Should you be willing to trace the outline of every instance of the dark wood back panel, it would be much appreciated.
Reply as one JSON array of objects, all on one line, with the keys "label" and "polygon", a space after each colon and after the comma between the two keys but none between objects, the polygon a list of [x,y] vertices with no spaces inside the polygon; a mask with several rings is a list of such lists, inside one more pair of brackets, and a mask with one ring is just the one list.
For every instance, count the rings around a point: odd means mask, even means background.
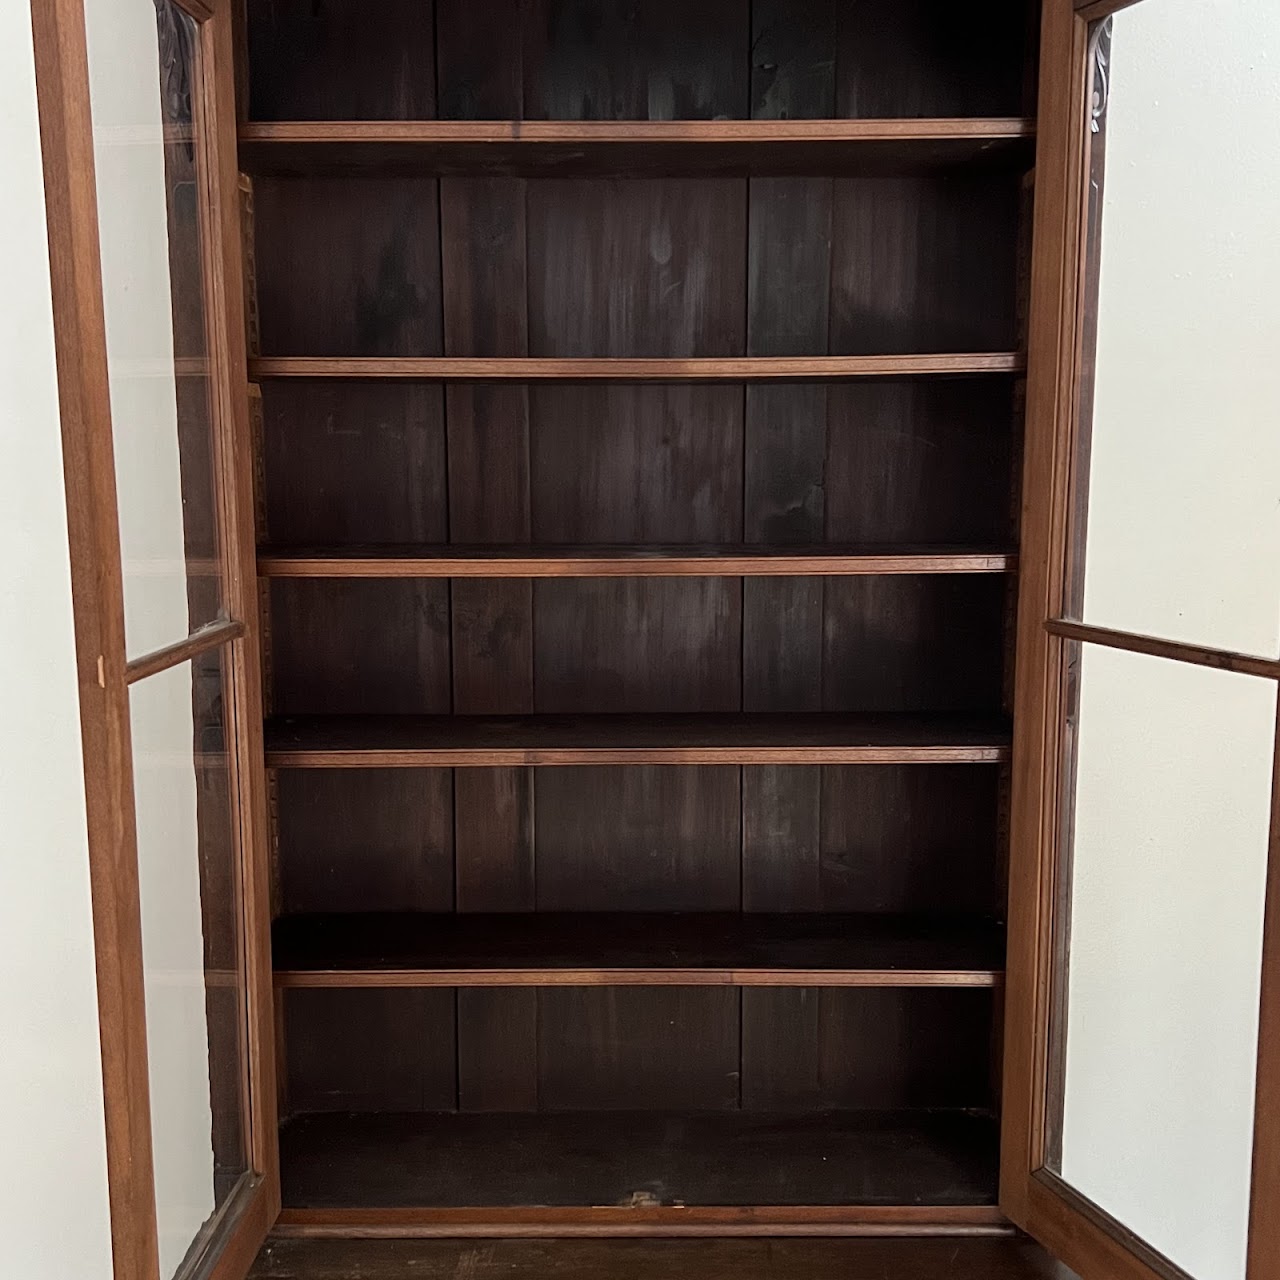
[{"label": "dark wood back panel", "polygon": [[[259,316],[263,355],[725,356],[1012,349],[1015,336],[1017,178],[995,173],[901,178],[258,178],[255,189]],[[263,393],[267,536],[274,545],[377,543],[1010,543],[1009,477],[1017,465],[1011,380],[999,377],[819,385],[479,386],[365,382],[267,382]],[[278,777],[279,876],[282,910],[827,910],[1000,912],[998,785],[994,767],[282,770]],[[277,580],[269,589],[275,712],[992,710],[1000,708],[1005,581],[983,577],[381,581]],[[924,0],[494,0],[490,3],[248,0],[252,115],[255,119],[685,119],[1020,113],[1027,3],[1007,0],[982,15]],[[757,1110],[989,1105],[990,992],[602,988],[290,992],[285,998],[283,1058],[290,1111]]]},{"label": "dark wood back panel", "polygon": [[1028,101],[1023,65],[1035,8],[1024,0],[995,0],[979,10],[927,0],[695,0],[680,5],[654,0],[496,0],[480,5],[463,0],[386,0],[374,6],[355,0],[249,0],[250,110],[253,119],[483,119],[710,119],[767,115],[778,118],[1018,115]]}]

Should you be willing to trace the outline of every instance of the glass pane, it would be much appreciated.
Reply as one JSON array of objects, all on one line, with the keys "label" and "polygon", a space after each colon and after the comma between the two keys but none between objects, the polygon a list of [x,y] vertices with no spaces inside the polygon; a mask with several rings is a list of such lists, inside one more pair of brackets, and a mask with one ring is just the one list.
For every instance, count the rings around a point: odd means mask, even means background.
[{"label": "glass pane", "polygon": [[155,1176],[163,1277],[171,1277],[247,1168],[243,1087],[246,1058],[245,1017],[240,993],[241,941],[237,885],[237,852],[224,705],[227,694],[220,649],[136,683],[130,690]]},{"label": "glass pane", "polygon": [[1090,256],[1097,284],[1096,342],[1083,618],[1096,624],[1270,657],[1280,655],[1280,381],[1275,374],[1280,317],[1280,168],[1275,159],[1280,130],[1280,7],[1271,0],[1150,0],[1117,13],[1095,77],[1095,102],[1100,109],[1094,141]]},{"label": "glass pane", "polygon": [[197,133],[198,29],[192,19],[167,0],[95,0],[86,11],[104,300],[129,656],[133,658],[184,638],[189,631],[220,616],[215,488],[213,483],[211,389],[204,312],[206,287],[202,265]]},{"label": "glass pane", "polygon": [[1243,1280],[1250,1181],[1264,902],[1276,717],[1276,684],[1266,680],[1089,645],[1080,654],[1073,835],[1065,892],[1069,897],[1070,936],[1065,1021],[1055,1029],[1065,1081],[1057,1105],[1061,1147],[1048,1161],[1068,1183],[1198,1280]]}]

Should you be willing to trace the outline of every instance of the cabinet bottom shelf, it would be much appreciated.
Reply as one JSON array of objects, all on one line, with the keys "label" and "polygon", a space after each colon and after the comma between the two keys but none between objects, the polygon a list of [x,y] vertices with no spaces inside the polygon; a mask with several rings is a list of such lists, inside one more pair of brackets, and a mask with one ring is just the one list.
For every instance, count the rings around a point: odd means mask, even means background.
[{"label": "cabinet bottom shelf", "polygon": [[283,1124],[280,1141],[285,1222],[341,1223],[349,1210],[366,1226],[377,1225],[377,1210],[388,1211],[386,1221],[404,1224],[406,1211],[421,1210],[426,1222],[433,1212],[468,1209],[623,1208],[642,1214],[667,1207],[824,1206],[976,1208],[973,1221],[997,1221],[987,1210],[997,1199],[999,1125],[989,1113],[962,1110],[832,1111],[795,1114],[762,1112],[346,1113],[299,1115]]},{"label": "cabinet bottom shelf", "polygon": [[921,1280],[1077,1280],[1073,1274],[1027,1238],[992,1239],[734,1240],[504,1240],[480,1244],[471,1240],[338,1239],[305,1240],[270,1238],[250,1275],[250,1280],[433,1280],[549,1280],[637,1280],[643,1276],[677,1280]]}]

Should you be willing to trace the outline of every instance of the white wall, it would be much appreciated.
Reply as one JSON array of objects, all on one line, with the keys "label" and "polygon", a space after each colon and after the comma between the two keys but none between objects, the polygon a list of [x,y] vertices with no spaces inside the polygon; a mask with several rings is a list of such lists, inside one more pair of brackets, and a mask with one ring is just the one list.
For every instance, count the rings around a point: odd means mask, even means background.
[{"label": "white wall", "polygon": [[[1272,0],[1146,0],[1116,15],[1111,65],[1085,617],[1099,624],[1273,656],[1280,650],[1280,151],[1280,7]],[[1275,726],[1275,687],[1266,681],[1109,651],[1088,651],[1083,659],[1062,1172],[1068,1181],[1200,1280],[1242,1280],[1245,1270],[1271,753]]]},{"label": "white wall", "polygon": [[0,638],[4,690],[0,705],[0,1093],[6,1102],[0,1126],[0,1275],[28,1280],[110,1280],[111,1268],[104,1130],[84,801],[43,191],[28,5],[17,1],[0,5],[0,272]]}]

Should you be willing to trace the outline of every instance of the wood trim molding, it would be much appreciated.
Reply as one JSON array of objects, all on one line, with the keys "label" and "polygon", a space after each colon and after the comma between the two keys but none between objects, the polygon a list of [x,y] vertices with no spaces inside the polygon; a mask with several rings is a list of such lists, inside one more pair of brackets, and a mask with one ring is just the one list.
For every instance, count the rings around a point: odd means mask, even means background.
[{"label": "wood trim molding", "polygon": [[113,1269],[116,1280],[159,1280],[159,1265],[151,1136],[141,930],[121,573],[83,0],[32,0],[31,6],[50,257],[85,784],[104,1097]]},{"label": "wood trim molding", "polygon": [[126,663],[125,681],[131,684],[174,667],[242,636],[245,629],[240,621],[225,619],[200,628],[181,640]]},{"label": "wood trim molding", "polygon": [[[1014,742],[1004,1090],[1000,1204],[1005,1213],[1086,1280],[1181,1280],[1185,1274],[1045,1168],[1046,1096],[1055,956],[1055,900],[1059,878],[1064,738],[1060,730],[1066,687],[1066,648],[1081,641],[1274,679],[1280,674],[1277,661],[1102,628],[1064,619],[1072,562],[1071,523],[1083,460],[1077,448],[1084,295],[1090,23],[1126,5],[1044,0],[1042,32],[1038,160],[1028,364],[1028,395]],[[1280,1232],[1273,1208],[1280,1196],[1280,990],[1276,960],[1280,952],[1280,770],[1276,773],[1264,956],[1253,1201],[1248,1280],[1271,1280],[1280,1270]]]},{"label": "wood trim molding", "polygon": [[1046,631],[1058,638],[1232,672],[1275,679],[1280,678],[1280,660],[1245,654],[1062,619],[1052,619],[1044,624]]},{"label": "wood trim molding", "polygon": [[1078,357],[1087,66],[1085,24],[1075,17],[1071,0],[1045,0],[1041,30],[1039,132],[1033,238],[1015,698],[1000,1203],[1011,1219],[1034,1235],[1033,1171],[1042,1165],[1053,942],[1052,932],[1060,750],[1059,726],[1062,691],[1062,641],[1045,629],[1045,620],[1061,615],[1065,582]]},{"label": "wood trim molding", "polygon": [[295,1237],[373,1238],[391,1236],[407,1238],[602,1237],[849,1236],[1006,1236],[1013,1230],[995,1206],[766,1206],[619,1207],[615,1206],[506,1208],[502,1207],[284,1209],[274,1234]]},{"label": "wood trim molding", "polygon": [[1272,807],[1264,925],[1251,1206],[1246,1280],[1272,1280],[1280,1274],[1280,1149],[1280,715],[1278,711],[1276,745],[1273,767]]},{"label": "wood trim molding", "polygon": [[1084,1280],[1191,1280],[1185,1274],[1157,1255],[1114,1220],[1109,1219],[1055,1176],[1038,1175],[1029,1180],[1028,1213],[1033,1226],[1030,1233]]},{"label": "wood trim molding", "polygon": [[253,444],[249,408],[239,166],[237,144],[234,0],[214,0],[212,19],[202,28],[207,65],[203,79],[207,148],[204,246],[214,395],[219,444],[216,462],[224,544],[226,607],[241,630],[231,647],[230,729],[235,746],[235,771],[240,798],[240,889],[242,898],[249,1079],[247,1110],[251,1164],[262,1180],[265,1207],[259,1245],[280,1209],[274,998],[271,957],[270,867],[263,734],[262,676],[253,484]]}]

